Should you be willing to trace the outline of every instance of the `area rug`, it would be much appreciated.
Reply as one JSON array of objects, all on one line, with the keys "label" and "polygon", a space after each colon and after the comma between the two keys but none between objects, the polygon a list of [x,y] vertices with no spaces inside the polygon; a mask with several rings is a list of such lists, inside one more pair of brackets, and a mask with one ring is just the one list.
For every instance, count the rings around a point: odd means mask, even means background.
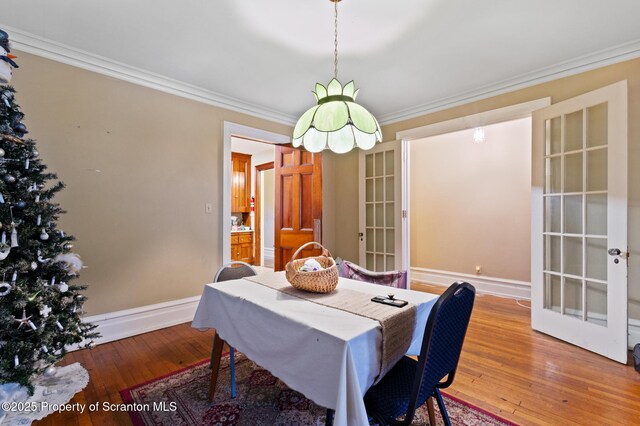
[{"label": "area rug", "polygon": [[[225,426],[324,425],[326,409],[315,404],[301,394],[290,389],[282,382],[241,354],[235,353],[237,394],[236,398],[230,399],[229,355],[222,356],[218,382],[214,403],[210,405],[207,400],[210,372],[208,361],[204,361],[120,392],[124,403],[128,405],[130,418],[135,426]],[[454,425],[485,426],[497,426],[514,424],[451,396],[443,394],[448,412]],[[429,425],[426,405],[417,410],[413,425]],[[436,407],[437,424],[444,424]]]}]

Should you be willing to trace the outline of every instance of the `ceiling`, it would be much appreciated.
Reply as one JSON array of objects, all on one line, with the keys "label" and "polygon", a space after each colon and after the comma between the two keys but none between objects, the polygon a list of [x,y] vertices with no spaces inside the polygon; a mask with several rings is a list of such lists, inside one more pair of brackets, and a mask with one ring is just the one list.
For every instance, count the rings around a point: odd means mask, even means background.
[{"label": "ceiling", "polygon": [[[316,102],[311,92],[316,82],[327,84],[333,75],[333,4],[327,0],[236,0],[230,1],[176,0],[3,0],[0,27],[10,32],[15,49],[30,52],[184,96],[289,124]],[[383,124],[626,59],[640,56],[640,0],[539,0],[535,1],[479,0],[345,0],[339,3],[339,79],[344,83],[353,79],[361,90],[358,101],[376,115]]]},{"label": "ceiling", "polygon": [[274,145],[269,143],[260,142],[231,136],[231,148],[232,152],[236,152],[241,153],[252,155],[261,155],[269,152],[274,153]]}]

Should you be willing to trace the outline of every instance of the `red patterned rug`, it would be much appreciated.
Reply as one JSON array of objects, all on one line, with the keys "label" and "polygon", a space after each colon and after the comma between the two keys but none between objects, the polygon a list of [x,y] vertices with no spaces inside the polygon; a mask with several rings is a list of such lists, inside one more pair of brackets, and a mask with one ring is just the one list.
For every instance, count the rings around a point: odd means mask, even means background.
[{"label": "red patterned rug", "polygon": [[[237,425],[258,426],[289,425],[293,426],[308,425],[324,425],[326,409],[316,405],[301,394],[290,389],[282,382],[238,352],[236,358],[236,373],[237,395],[235,399],[230,399],[229,355],[222,357],[217,389],[213,405],[207,403],[207,397],[210,373],[208,360],[199,363],[120,392],[124,402],[131,405],[130,416],[134,426],[226,426]],[[442,394],[453,425],[482,425],[501,426],[514,424],[451,396]],[[413,425],[429,425],[428,418],[425,405],[417,411]],[[443,423],[436,407],[437,424]]]}]

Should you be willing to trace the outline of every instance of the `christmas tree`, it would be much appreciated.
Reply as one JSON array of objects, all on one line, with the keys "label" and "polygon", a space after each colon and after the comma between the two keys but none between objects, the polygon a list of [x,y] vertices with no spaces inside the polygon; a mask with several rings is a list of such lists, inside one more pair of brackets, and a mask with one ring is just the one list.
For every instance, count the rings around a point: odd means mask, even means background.
[{"label": "christmas tree", "polygon": [[51,198],[64,187],[55,174],[46,172],[47,168],[40,158],[34,141],[25,137],[27,130],[22,121],[24,116],[14,99],[15,90],[7,84],[11,76],[11,68],[17,68],[10,51],[7,32],[0,30],[0,330],[0,384],[17,382],[32,391],[31,379],[62,358],[69,345],[78,344],[93,347],[93,338],[99,337],[94,325],[83,322],[80,316],[85,298],[81,293],[86,287],[68,283],[77,276],[82,264],[78,256],[71,253],[73,237],[57,228],[57,220],[64,211]]}]

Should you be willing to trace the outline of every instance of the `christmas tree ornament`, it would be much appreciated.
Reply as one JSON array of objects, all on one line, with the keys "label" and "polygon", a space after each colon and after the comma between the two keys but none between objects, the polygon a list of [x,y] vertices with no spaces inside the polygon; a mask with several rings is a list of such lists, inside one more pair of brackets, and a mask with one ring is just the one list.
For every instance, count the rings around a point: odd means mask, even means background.
[{"label": "christmas tree ornament", "polygon": [[68,275],[78,275],[83,266],[83,263],[78,254],[72,253],[67,253],[59,255],[54,258],[54,262],[60,262],[65,263],[63,267],[68,273]]},{"label": "christmas tree ornament", "polygon": [[4,174],[3,180],[7,183],[11,184],[16,182],[16,178],[12,175],[10,174],[6,174],[5,176]]},{"label": "christmas tree ornament", "polygon": [[20,364],[18,355],[15,355],[14,358],[14,367],[18,367]]},{"label": "christmas tree ornament", "polygon": [[30,165],[30,160],[27,158],[25,161],[25,170],[28,170]]},{"label": "christmas tree ornament", "polygon": [[35,199],[35,203],[39,203],[40,201],[40,195],[38,195],[40,194],[36,195]]},{"label": "christmas tree ornament", "polygon": [[90,349],[94,349],[96,345],[96,344],[92,339],[87,345],[88,348]]},{"label": "christmas tree ornament", "polygon": [[37,253],[37,258],[38,262],[43,263],[45,263],[49,261],[51,259],[45,258],[43,258],[40,250],[38,250]]},{"label": "christmas tree ornament", "polygon": [[9,53],[8,47],[0,46],[0,84],[6,84],[10,82],[12,77],[12,68],[18,68],[18,65],[12,60],[17,58]]},{"label": "christmas tree ornament", "polygon": [[18,240],[17,227],[15,223],[12,223],[11,226],[12,226],[11,235],[11,246],[12,248],[20,246],[19,245]]},{"label": "christmas tree ornament", "polygon": [[39,238],[44,241],[48,240],[49,238],[49,234],[47,234],[45,229],[43,227]]},{"label": "christmas tree ornament", "polygon": [[47,347],[46,345],[42,345],[41,348],[42,352],[47,353],[49,352]]},{"label": "christmas tree ornament", "polygon": [[51,286],[55,285],[56,281],[56,280],[55,276],[51,278],[50,286],[51,284]]},{"label": "christmas tree ornament", "polygon": [[13,128],[14,133],[19,137],[22,138],[25,134],[29,133],[26,127],[23,123],[17,123]]},{"label": "christmas tree ornament", "polygon": [[38,157],[39,153],[38,151],[34,149],[32,152],[33,157]]},{"label": "christmas tree ornament", "polygon": [[5,242],[1,243],[0,244],[0,260],[3,260],[7,258],[10,253],[11,247]]},{"label": "christmas tree ornament", "polygon": [[0,204],[4,204],[5,202],[3,195],[0,193]]},{"label": "christmas tree ornament", "polygon": [[15,203],[15,207],[16,207],[21,210],[25,208],[26,206],[27,205],[25,201],[21,200],[20,200]]},{"label": "christmas tree ornament", "polygon": [[58,290],[62,293],[67,292],[69,288],[69,287],[65,282],[61,282],[58,286]]},{"label": "christmas tree ornament", "polygon": [[4,157],[5,153],[4,149],[0,148],[0,157]]},{"label": "christmas tree ornament", "polygon": [[65,236],[64,231],[62,230],[60,230],[59,233],[62,238],[66,237]]},{"label": "christmas tree ornament", "polygon": [[12,290],[12,286],[10,283],[3,281],[4,282],[0,282],[0,296],[4,296],[8,295],[11,291]]},{"label": "christmas tree ornament", "polygon": [[32,263],[31,261],[30,267],[32,270],[36,270],[38,267],[38,266],[37,262],[33,261]]},{"label": "christmas tree ornament", "polygon": [[22,314],[22,318],[19,319],[17,318],[14,319],[15,322],[19,323],[18,328],[19,329],[24,325],[28,325],[32,316],[27,317],[25,309],[23,308]]},{"label": "christmas tree ornament", "polygon": [[70,244],[67,243],[63,245],[63,248],[66,250],[70,250],[70,249],[74,247],[72,246],[74,245]]},{"label": "christmas tree ornament", "polygon": [[12,277],[12,280],[11,280],[14,284],[17,280],[17,271],[14,270]]},{"label": "christmas tree ornament", "polygon": [[37,330],[37,328],[34,323],[30,320],[26,323],[32,328],[33,331]]},{"label": "christmas tree ornament", "polygon": [[63,331],[64,329],[64,328],[61,323],[57,320],[55,323],[55,324],[60,331]]},{"label": "christmas tree ornament", "polygon": [[40,226],[41,224],[41,216],[40,213],[37,217],[36,224],[36,226]]},{"label": "christmas tree ornament", "polygon": [[51,365],[44,370],[43,375],[46,377],[53,377],[57,373],[57,369],[55,366]]},{"label": "christmas tree ornament", "polygon": [[44,305],[39,311],[39,313],[43,318],[47,318],[52,310],[48,305]]}]

